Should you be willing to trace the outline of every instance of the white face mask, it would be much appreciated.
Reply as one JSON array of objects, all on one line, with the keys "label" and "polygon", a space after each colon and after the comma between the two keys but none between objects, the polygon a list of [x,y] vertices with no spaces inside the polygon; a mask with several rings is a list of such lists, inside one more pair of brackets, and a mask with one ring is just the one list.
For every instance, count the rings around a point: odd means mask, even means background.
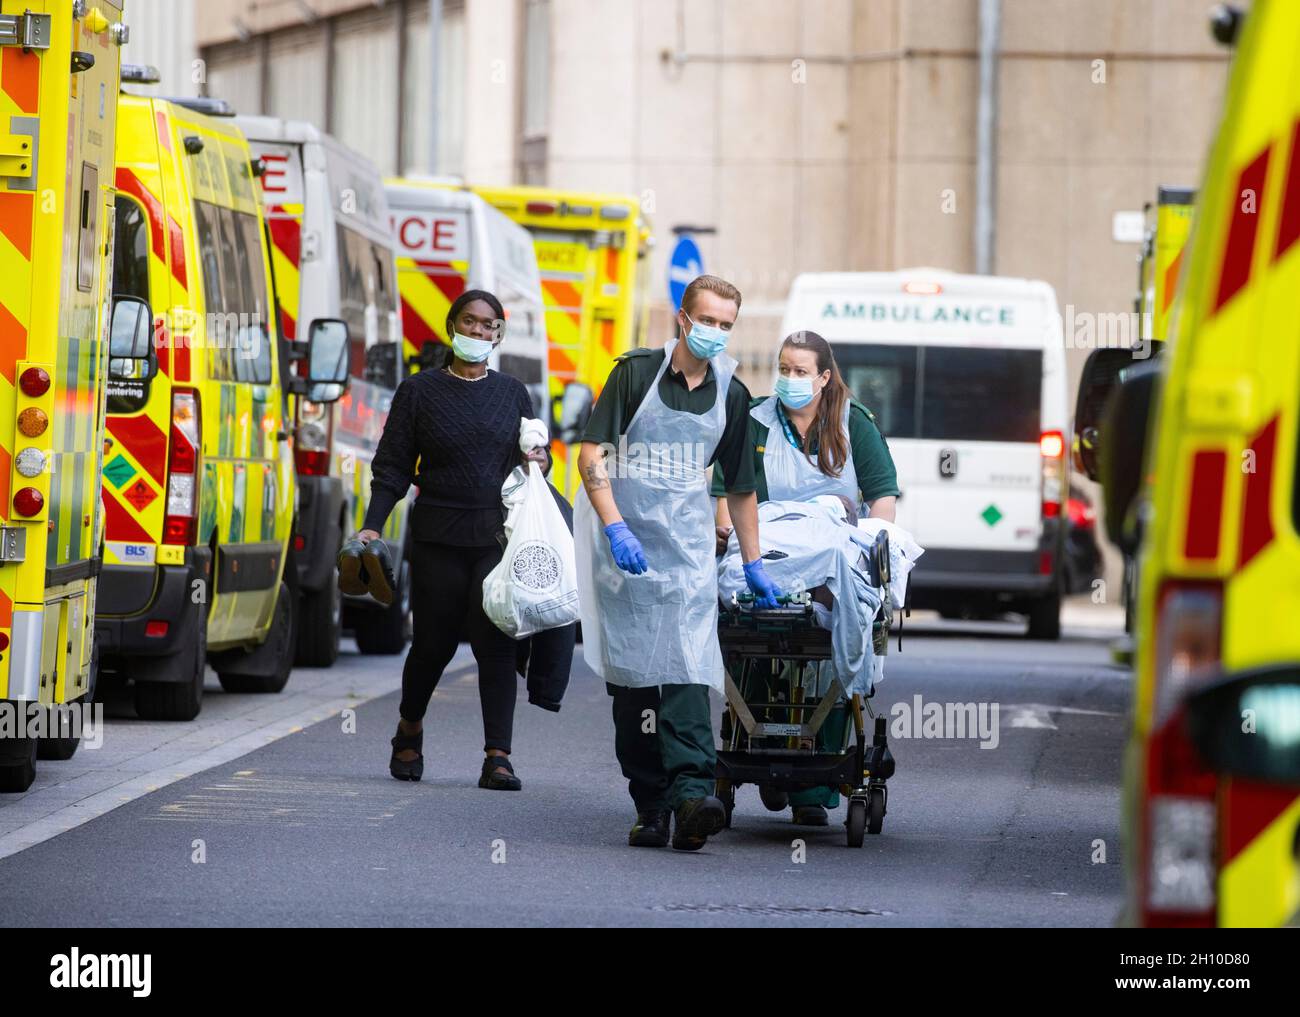
[{"label": "white face mask", "polygon": [[495,345],[489,340],[485,340],[463,335],[453,330],[452,346],[454,352],[458,358],[469,363],[482,363],[488,359]]}]

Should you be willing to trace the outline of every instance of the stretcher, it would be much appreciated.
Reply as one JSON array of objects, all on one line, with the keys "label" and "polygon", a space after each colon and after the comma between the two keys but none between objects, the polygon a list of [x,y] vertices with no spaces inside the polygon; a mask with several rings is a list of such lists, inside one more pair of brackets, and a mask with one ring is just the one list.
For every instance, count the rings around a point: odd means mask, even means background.
[{"label": "stretcher", "polygon": [[[870,694],[845,696],[845,685],[834,675],[828,682],[822,671],[832,659],[831,630],[817,625],[813,608],[815,589],[782,596],[774,609],[755,608],[752,595],[740,593],[719,611],[719,640],[726,668],[725,691],[727,704],[722,723],[722,747],[717,754],[717,794],[727,809],[726,825],[730,828],[737,787],[755,783],[765,804],[774,810],[784,808],[785,793],[819,787],[836,790],[847,798],[846,836],[849,847],[862,847],[865,833],[880,834],[888,804],[887,780],[894,774],[894,761],[888,745],[886,717],[873,714]],[[872,586],[887,588],[890,578],[889,537],[882,531],[865,556]],[[873,653],[885,655],[894,611],[886,594],[872,622]],[[827,726],[835,711],[846,711],[848,722]],[[830,745],[824,731],[843,731],[843,736]]]}]

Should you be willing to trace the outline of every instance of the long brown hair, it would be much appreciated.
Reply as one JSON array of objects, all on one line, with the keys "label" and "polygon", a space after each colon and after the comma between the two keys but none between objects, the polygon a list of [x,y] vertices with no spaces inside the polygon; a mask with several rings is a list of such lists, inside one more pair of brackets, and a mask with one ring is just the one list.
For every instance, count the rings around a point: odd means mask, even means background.
[{"label": "long brown hair", "polygon": [[[819,334],[809,331],[799,331],[786,336],[781,349],[806,350],[815,353],[818,374],[830,371],[830,380],[822,391],[817,415],[804,439],[804,454],[825,476],[839,477],[849,457],[849,439],[844,423],[844,411],[851,394],[839,371],[829,343]],[[817,448],[817,460],[813,461],[812,448]]]}]

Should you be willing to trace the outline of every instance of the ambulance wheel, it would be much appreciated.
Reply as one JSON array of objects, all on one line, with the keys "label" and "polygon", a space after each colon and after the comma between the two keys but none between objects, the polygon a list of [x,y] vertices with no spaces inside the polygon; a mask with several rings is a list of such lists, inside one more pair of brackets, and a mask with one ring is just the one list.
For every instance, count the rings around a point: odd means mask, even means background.
[{"label": "ambulance wheel", "polygon": [[12,738],[0,740],[0,793],[21,793],[27,791],[34,782],[38,749],[36,738]]},{"label": "ambulance wheel", "polygon": [[[137,715],[147,720],[186,721],[194,719],[201,710],[204,687],[206,663],[206,620],[200,616],[195,623],[195,632],[188,649],[171,655],[148,658],[136,658],[133,662],[134,698]],[[152,680],[151,675],[166,675],[168,680]]]},{"label": "ambulance wheel", "polygon": [[296,598],[288,584],[282,581],[277,595],[272,621],[264,643],[250,650],[226,651],[214,657],[214,666],[223,689],[230,693],[273,694],[282,691],[289,679],[293,667],[296,642],[295,633]]},{"label": "ambulance wheel", "polygon": [[331,667],[339,655],[342,626],[342,595],[333,571],[330,580],[322,590],[304,592],[300,601],[295,664],[310,667]]},{"label": "ambulance wheel", "polygon": [[879,834],[883,827],[883,821],[885,813],[885,793],[883,788],[872,788],[870,795],[870,800],[867,810],[867,833],[874,835]]},{"label": "ambulance wheel", "polygon": [[867,822],[867,805],[862,799],[850,799],[848,806],[848,811],[846,821],[846,828],[847,846],[860,849],[863,845]]},{"label": "ambulance wheel", "polygon": [[1027,638],[1037,640],[1055,641],[1060,638],[1060,619],[1061,599],[1059,591],[1032,603],[1028,615]]},{"label": "ambulance wheel", "polygon": [[[38,759],[64,761],[72,758],[79,746],[80,737],[51,737],[38,740]],[[92,657],[90,661],[87,692],[73,702],[84,710],[93,705],[97,682],[99,659],[99,647],[96,641],[92,648]],[[57,712],[51,711],[51,717],[58,717]]]},{"label": "ambulance wheel", "polygon": [[354,634],[359,651],[367,655],[394,655],[400,653],[406,646],[409,636],[410,600],[410,562],[404,557],[399,574],[399,590],[393,604],[386,608],[358,611]]}]

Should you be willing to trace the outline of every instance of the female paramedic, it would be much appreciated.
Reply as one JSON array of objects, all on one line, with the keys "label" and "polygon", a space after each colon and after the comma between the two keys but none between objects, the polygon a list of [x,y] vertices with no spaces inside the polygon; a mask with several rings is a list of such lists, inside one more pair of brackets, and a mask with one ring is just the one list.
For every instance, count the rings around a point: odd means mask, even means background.
[{"label": "female paramedic", "polygon": [[618,358],[584,432],[579,461],[583,484],[576,500],[574,529],[585,660],[606,683],[612,702],[616,752],[638,815],[628,839],[633,847],[666,847],[671,817],[676,822],[671,844],[678,850],[697,850],[725,825],[726,809],[714,793],[716,761],[708,689],[723,690],[723,663],[717,637],[718,589],[707,467],[716,461],[736,525],[746,578],[758,604],[775,606],[778,593],[759,558],[752,462],[745,440],[749,393],[735,375],[736,361],[724,352],[742,300],[737,289],[721,278],[700,275],[686,287],[676,321],[683,335],[660,349],[636,349]]},{"label": "female paramedic", "polygon": [[[871,411],[853,398],[839,371],[829,343],[817,333],[802,331],[786,336],[780,348],[775,394],[752,401],[747,436],[753,459],[758,502],[782,500],[805,501],[821,495],[838,495],[852,505],[867,505],[870,516],[893,521],[899,492],[893,459]],[[827,808],[838,807],[838,794],[825,788],[789,794],[796,825],[827,826]],[[730,518],[722,487],[715,475],[712,494],[719,497],[717,512],[717,539],[722,545],[730,534]],[[827,745],[838,747],[848,715],[836,709],[821,730]],[[786,807],[785,795],[764,793],[764,803],[776,811]]]},{"label": "female paramedic", "polygon": [[486,754],[478,786],[496,790],[518,790],[522,786],[509,761],[517,687],[516,658],[518,644],[493,625],[482,609],[482,581],[504,553],[498,538],[505,522],[500,488],[515,465],[534,460],[549,472],[549,451],[542,446],[525,454],[519,448],[521,418],[532,418],[535,410],[521,381],[487,368],[486,361],[503,336],[505,312],[497,297],[483,290],[469,290],[453,302],[445,324],[452,343],[446,365],[431,364],[402,382],[396,391],[372,463],[371,494],[362,529],[354,539],[364,544],[378,537],[392,509],[414,482],[420,491],[411,516],[411,600],[413,636],[403,670],[399,725],[392,742],[391,775],[400,780],[420,780],[423,771],[422,722],[434,689],[464,635],[470,643],[478,668]]}]

